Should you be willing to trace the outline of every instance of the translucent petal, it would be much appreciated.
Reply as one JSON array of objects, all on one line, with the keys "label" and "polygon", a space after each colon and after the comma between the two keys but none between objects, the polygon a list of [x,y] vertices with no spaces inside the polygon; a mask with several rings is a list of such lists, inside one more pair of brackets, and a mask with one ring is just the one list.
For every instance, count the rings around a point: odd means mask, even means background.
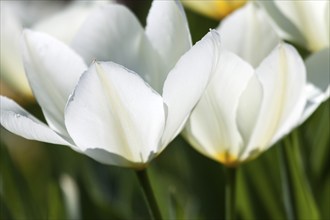
[{"label": "translucent petal", "polygon": [[240,98],[254,72],[253,68],[249,64],[242,60],[237,56],[229,52],[223,51],[222,50],[216,74],[212,79],[206,91],[192,113],[186,127],[186,135],[196,149],[217,160],[221,160],[220,156],[226,152],[233,156],[237,157],[243,144],[243,142],[236,123],[236,116]]},{"label": "translucent petal", "polygon": [[168,115],[164,135],[162,141],[162,145],[165,146],[180,132],[183,124],[198,101],[203,93],[212,75],[215,73],[220,51],[219,47],[220,41],[219,37],[214,30],[206,35],[203,39],[194,45],[187,53],[183,55],[169,74],[165,82],[163,90],[163,95],[164,101],[168,108]]},{"label": "translucent petal", "polygon": [[23,59],[26,72],[28,79],[34,94],[43,111],[46,119],[51,128],[59,132],[64,135],[67,135],[64,123],[64,111],[66,103],[75,86],[78,81],[80,76],[87,68],[84,62],[76,53],[63,43],[46,34],[27,30],[25,30],[23,37]]},{"label": "translucent petal", "polygon": [[232,52],[239,56],[244,60],[250,63],[253,67],[257,67],[260,63],[272,50],[279,42],[279,38],[273,29],[268,18],[265,14],[263,10],[259,9],[253,2],[247,4],[242,8],[236,11],[227,17],[222,21],[220,25],[217,29],[220,32],[223,48]]},{"label": "translucent petal", "polygon": [[330,49],[327,48],[313,54],[305,61],[307,69],[307,79],[309,84],[306,88],[306,96],[308,101],[305,107],[304,113],[300,121],[302,123],[315,111],[320,104],[328,99],[330,95],[330,80],[329,76],[330,70],[329,64],[330,56]]},{"label": "translucent petal", "polygon": [[[146,163],[159,153],[159,143],[164,128],[165,116],[162,98],[135,73],[130,71],[119,65],[111,62],[94,63],[82,77],[66,108],[65,121],[69,133],[77,145],[84,151],[91,149],[99,149],[124,158],[134,163]],[[114,164],[116,161],[108,161],[108,164]]]},{"label": "translucent petal", "polygon": [[156,1],[158,0],[152,2],[152,5],[147,18],[146,34],[150,41],[153,47],[157,50],[166,66],[165,65],[164,75],[162,81],[164,82],[168,72],[172,69],[180,57],[187,51],[192,47],[191,38],[187,21],[183,8],[179,1]]},{"label": "translucent petal", "polygon": [[64,145],[73,145],[67,141],[62,137],[50,128],[45,124],[33,116],[25,110],[12,100],[2,96],[0,97],[1,105],[1,116],[0,114],[1,121],[1,125],[5,128],[11,132],[15,134],[23,137],[27,139],[40,141],[50,143]]},{"label": "translucent petal", "polygon": [[137,73],[153,86],[158,92],[161,91],[162,85],[158,78],[157,74],[163,71],[163,67],[158,54],[153,48],[145,34],[141,25],[133,13],[123,6],[114,4],[102,7],[92,13],[87,19],[73,40],[71,45],[84,59],[87,64],[91,63],[93,60],[104,61],[111,61],[120,64]]},{"label": "translucent petal", "polygon": [[73,38],[76,34],[80,27],[87,18],[88,15],[99,6],[101,5],[100,2],[104,4],[107,2],[105,0],[104,2],[100,1],[91,2],[81,1],[74,1],[67,7],[63,10],[56,14],[40,21],[35,24],[31,27],[34,30],[47,33],[67,44],[71,42]]},{"label": "translucent petal", "polygon": [[329,46],[329,35],[326,31],[324,17],[325,19],[326,7],[330,6],[327,5],[327,1],[273,1],[276,5],[290,21],[292,21],[295,25],[301,32],[304,36],[307,42],[307,47],[313,51],[319,50]]},{"label": "translucent petal", "polygon": [[260,152],[270,147],[275,142],[293,129],[297,125],[298,121],[302,114],[306,101],[304,91],[306,83],[306,72],[304,64],[301,58],[297,52],[292,46],[285,44],[280,44],[261,64],[257,69],[256,73],[261,83],[263,90],[263,98],[258,118],[249,143],[245,152],[243,158],[247,158],[253,152]]}]

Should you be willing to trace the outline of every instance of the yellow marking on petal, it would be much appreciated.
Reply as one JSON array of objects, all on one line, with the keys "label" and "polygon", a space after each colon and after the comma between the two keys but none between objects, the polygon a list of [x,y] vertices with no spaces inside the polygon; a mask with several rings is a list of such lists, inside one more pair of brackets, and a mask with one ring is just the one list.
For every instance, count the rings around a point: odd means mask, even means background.
[{"label": "yellow marking on petal", "polygon": [[231,167],[235,167],[239,165],[240,163],[240,162],[237,157],[232,155],[227,151],[224,152],[220,153],[216,156],[216,158],[217,160],[226,166]]},{"label": "yellow marking on petal", "polygon": [[182,0],[183,4],[194,11],[209,17],[219,20],[245,4],[247,0],[210,0],[206,1],[198,0],[193,1],[189,0]]},{"label": "yellow marking on petal", "polygon": [[246,1],[232,0],[222,0],[220,1],[216,1],[216,6],[215,6],[217,10],[216,10],[218,18],[222,18],[226,16],[235,10],[242,6],[246,3]]}]

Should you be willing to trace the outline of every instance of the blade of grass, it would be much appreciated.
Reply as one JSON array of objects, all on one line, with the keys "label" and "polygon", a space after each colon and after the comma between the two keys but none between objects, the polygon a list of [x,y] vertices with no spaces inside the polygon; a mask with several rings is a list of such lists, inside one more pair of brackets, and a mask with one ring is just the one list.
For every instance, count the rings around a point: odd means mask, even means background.
[{"label": "blade of grass", "polygon": [[[278,151],[279,162],[281,181],[283,202],[287,219],[290,220],[296,219],[296,214],[294,208],[293,190],[289,181],[288,162],[286,159],[285,153],[282,145],[277,147]],[[287,139],[284,141],[288,141]]]},{"label": "blade of grass", "polygon": [[294,210],[295,208],[296,218],[301,219],[319,219],[320,215],[313,195],[311,191],[309,183],[307,179],[302,160],[300,153],[298,135],[297,130],[294,130],[285,142],[284,150],[284,154],[287,165],[288,178],[289,184],[291,184],[290,188],[292,189],[294,203],[293,204]]}]

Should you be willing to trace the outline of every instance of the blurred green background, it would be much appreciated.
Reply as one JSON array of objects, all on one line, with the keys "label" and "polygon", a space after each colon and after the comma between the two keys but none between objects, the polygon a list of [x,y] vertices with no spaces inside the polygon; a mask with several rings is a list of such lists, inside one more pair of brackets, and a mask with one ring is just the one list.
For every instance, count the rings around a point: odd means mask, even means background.
[{"label": "blurred green background", "polygon": [[[0,219],[145,219],[149,219],[148,211],[134,171],[123,168],[103,165],[66,147],[26,140],[10,133],[1,127],[0,195]],[[329,101],[326,101],[303,125],[258,158],[239,167],[237,187],[237,219],[271,219],[278,220],[290,218],[295,219],[330,219],[330,175],[328,163],[330,159],[329,136]],[[154,190],[161,207],[163,215],[168,219],[223,219],[225,215],[224,194],[224,170],[223,166],[201,155],[191,148],[180,135],[167,147],[163,153],[150,164],[149,172]],[[219,22],[195,13],[187,9],[186,13],[194,43],[207,33],[209,29],[217,27]],[[144,25],[151,1],[124,1],[133,11]],[[42,119],[41,110],[37,104],[25,102],[24,107],[30,112]]]}]

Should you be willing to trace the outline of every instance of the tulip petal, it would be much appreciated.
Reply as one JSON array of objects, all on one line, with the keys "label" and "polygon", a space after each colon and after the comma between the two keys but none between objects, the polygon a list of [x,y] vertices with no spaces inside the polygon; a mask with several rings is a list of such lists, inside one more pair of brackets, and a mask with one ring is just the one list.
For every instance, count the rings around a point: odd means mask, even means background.
[{"label": "tulip petal", "polygon": [[279,42],[279,38],[273,29],[268,18],[263,11],[256,6],[252,1],[242,8],[236,11],[227,17],[222,21],[220,25],[217,29],[220,32],[223,48],[234,53],[239,56],[244,60],[251,64],[253,67],[257,67],[260,63],[272,50]]},{"label": "tulip petal", "polygon": [[[94,63],[85,74],[81,78],[67,106],[65,116],[65,122],[70,135],[80,148],[84,151],[91,149],[100,149],[121,156],[134,163],[146,163],[159,153],[159,142],[164,128],[165,116],[162,98],[136,74],[115,63],[109,62]],[[115,161],[109,160],[107,164],[115,164]]]},{"label": "tulip petal", "polygon": [[26,72],[28,79],[34,94],[43,111],[46,119],[51,128],[64,135],[67,135],[64,123],[64,111],[66,103],[75,86],[78,81],[80,76],[83,72],[87,68],[82,59],[73,51],[63,43],[43,33],[34,32],[29,30],[24,30],[23,51],[23,59]]},{"label": "tulip petal", "polygon": [[239,105],[237,111],[237,125],[241,135],[243,139],[244,145],[243,143],[244,148],[240,149],[240,153],[243,153],[249,142],[254,128],[256,124],[259,114],[263,96],[263,88],[255,73],[251,78],[246,88],[242,94],[239,101]]},{"label": "tulip petal", "polygon": [[265,9],[272,19],[274,26],[273,26],[278,34],[280,35],[280,37],[294,42],[297,43],[302,46],[306,44],[306,40],[302,33],[289,18],[285,16],[285,15],[277,6],[274,0],[272,1],[257,0],[258,3]]},{"label": "tulip petal", "polygon": [[71,45],[84,59],[86,63],[90,63],[94,60],[103,61],[112,61],[122,65],[139,74],[147,81],[158,91],[160,90],[157,80],[153,78],[164,68],[160,66],[158,55],[151,45],[144,32],[144,30],[133,13],[123,6],[114,4],[102,7],[92,13],[87,19],[73,40]]},{"label": "tulip petal", "polygon": [[164,82],[166,78],[167,73],[172,69],[180,57],[187,51],[192,47],[191,38],[187,21],[184,11],[180,2],[178,1],[163,1],[155,0],[153,2],[147,18],[146,34],[150,41],[153,47],[157,50],[166,66],[161,81]]},{"label": "tulip petal", "polygon": [[261,64],[257,69],[256,73],[263,87],[263,99],[257,121],[247,148],[242,157],[247,158],[252,153],[260,152],[266,149],[279,139],[285,135],[297,125],[298,121],[302,114],[306,101],[304,91],[306,83],[306,72],[304,64],[301,58],[297,52],[292,46],[283,43],[273,50],[273,51]]},{"label": "tulip petal", "polygon": [[307,58],[306,62],[307,72],[307,79],[310,84],[306,89],[306,93],[308,102],[302,117],[299,123],[303,123],[317,108],[320,104],[328,99],[330,95],[330,82],[329,75],[330,69],[329,65],[330,55],[330,48],[325,49],[320,51],[314,54]]},{"label": "tulip petal", "polygon": [[325,27],[324,23],[324,19],[326,14],[327,1],[273,1],[276,5],[287,18],[294,23],[294,24],[301,32],[304,36],[307,42],[308,46],[312,51],[316,51],[324,48],[329,46],[329,38],[327,38],[328,34]]},{"label": "tulip petal", "polygon": [[188,139],[193,138],[194,147],[203,153],[217,160],[221,160],[221,155],[226,153],[237,158],[240,148],[243,144],[242,138],[238,130],[236,123],[236,115],[240,98],[255,70],[247,63],[231,52],[221,51],[217,72],[212,79],[206,91],[192,113],[187,124],[187,132],[192,135],[187,135]]},{"label": "tulip petal", "polygon": [[96,148],[92,149],[86,149],[83,153],[88,156],[101,163],[109,165],[116,165],[116,166],[132,168],[137,169],[141,169],[145,168],[146,164],[139,162],[134,162],[130,161],[126,158],[118,154],[112,153],[104,149]]},{"label": "tulip petal", "polygon": [[307,102],[305,106],[304,111],[299,121],[299,125],[305,122],[305,120],[309,118],[315,111],[320,105],[322,103],[328,99],[329,97],[329,88],[325,93],[318,88],[316,87],[312,84],[308,83],[305,88],[305,95],[307,98]]},{"label": "tulip petal", "polygon": [[25,110],[12,100],[3,96],[0,96],[1,108],[1,116],[0,114],[1,121],[1,125],[5,128],[11,132],[15,134],[23,137],[27,139],[40,141],[50,143],[64,145],[71,145],[71,144],[45,124],[33,116]]},{"label": "tulip petal", "polygon": [[[66,43],[70,43],[77,32],[87,17],[96,7],[100,5],[99,1],[94,2],[78,1],[74,1],[64,10],[60,12],[33,25],[32,29],[38,31],[47,33],[61,41]],[[102,3],[105,4],[105,2]]]},{"label": "tulip petal", "polygon": [[200,41],[193,46],[187,53],[182,56],[176,65],[168,75],[163,88],[163,97],[168,109],[168,115],[165,129],[162,141],[162,146],[166,146],[182,129],[186,120],[203,93],[209,81],[215,70],[218,58],[220,52],[219,48],[220,40],[217,32],[211,31]]}]

